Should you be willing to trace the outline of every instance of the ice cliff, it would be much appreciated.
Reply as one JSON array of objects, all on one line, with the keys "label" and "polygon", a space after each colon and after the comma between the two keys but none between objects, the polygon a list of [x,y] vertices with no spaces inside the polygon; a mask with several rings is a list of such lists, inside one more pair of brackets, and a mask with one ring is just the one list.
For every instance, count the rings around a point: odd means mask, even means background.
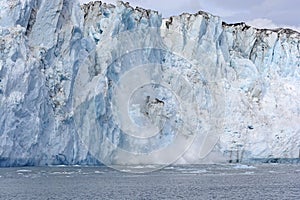
[{"label": "ice cliff", "polygon": [[[257,158],[299,158],[300,137],[300,34],[292,30],[284,29],[269,30],[256,29],[245,24],[227,24],[220,18],[204,12],[193,14],[185,14],[163,19],[158,12],[131,7],[126,3],[118,2],[116,6],[99,2],[93,2],[80,6],[76,0],[1,0],[0,5],[0,166],[66,164],[133,163],[154,163],[169,159],[170,154],[178,154],[180,163],[190,163],[197,162],[212,150],[209,161],[222,160],[250,161]],[[146,154],[156,149],[167,150],[160,155],[154,155],[144,160],[143,156],[136,158],[136,154]],[[149,120],[159,127],[160,134],[152,136],[150,130],[154,130]],[[177,141],[176,134],[178,130],[187,134]],[[145,137],[139,138],[132,135],[143,133]],[[136,83],[146,87],[133,88]],[[139,129],[133,123],[141,125],[145,129]],[[191,146],[187,145],[191,136],[193,141]],[[146,100],[147,106],[139,107]],[[149,117],[140,116],[141,112]],[[136,153],[133,157],[128,152]],[[182,158],[180,152],[185,152]],[[125,132],[132,132],[131,136]]]}]

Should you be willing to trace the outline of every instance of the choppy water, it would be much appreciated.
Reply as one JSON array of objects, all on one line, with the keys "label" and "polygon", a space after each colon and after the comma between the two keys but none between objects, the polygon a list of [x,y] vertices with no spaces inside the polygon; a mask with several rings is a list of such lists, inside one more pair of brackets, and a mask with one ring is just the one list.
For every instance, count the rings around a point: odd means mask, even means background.
[{"label": "choppy water", "polygon": [[41,168],[37,167],[19,168],[0,168],[0,199],[295,199],[300,200],[300,165],[267,164],[269,165],[256,165],[252,166],[242,165],[202,165],[180,166],[171,166],[156,172],[144,174],[138,174],[122,173],[106,167],[47,167]]}]

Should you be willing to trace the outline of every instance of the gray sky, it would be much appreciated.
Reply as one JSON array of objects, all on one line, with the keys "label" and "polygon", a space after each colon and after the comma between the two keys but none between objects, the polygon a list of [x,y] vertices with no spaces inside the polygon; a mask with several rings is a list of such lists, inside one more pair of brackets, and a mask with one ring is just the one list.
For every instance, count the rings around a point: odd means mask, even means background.
[{"label": "gray sky", "polygon": [[[184,12],[193,13],[202,10],[221,17],[225,21],[229,23],[242,22],[242,21],[259,28],[267,28],[286,27],[296,29],[300,31],[300,0],[127,0],[131,5],[159,11],[165,18],[174,15],[178,15]],[[104,0],[103,2],[115,4],[115,0]],[[89,0],[79,0],[81,3],[91,1]]]}]

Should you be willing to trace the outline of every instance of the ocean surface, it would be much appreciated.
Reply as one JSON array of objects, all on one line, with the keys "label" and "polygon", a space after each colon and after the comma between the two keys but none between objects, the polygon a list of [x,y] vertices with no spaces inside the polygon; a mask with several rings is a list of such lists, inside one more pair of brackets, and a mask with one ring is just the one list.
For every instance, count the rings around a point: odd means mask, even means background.
[{"label": "ocean surface", "polygon": [[[276,164],[244,165],[232,165],[205,165],[171,166],[154,172],[137,174],[120,172],[106,167],[83,167],[77,166],[69,167],[63,166],[47,167],[0,168],[0,199],[10,200],[11,199],[73,199],[279,199],[300,199],[300,165]],[[127,171],[131,171],[130,166]],[[134,169],[141,167],[135,166]]]}]

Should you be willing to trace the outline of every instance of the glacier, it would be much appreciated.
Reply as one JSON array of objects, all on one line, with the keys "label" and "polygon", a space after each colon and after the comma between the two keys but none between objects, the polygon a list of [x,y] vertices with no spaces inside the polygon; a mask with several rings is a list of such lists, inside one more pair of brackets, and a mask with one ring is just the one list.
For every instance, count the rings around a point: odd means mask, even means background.
[{"label": "glacier", "polygon": [[[103,3],[98,1],[82,5],[72,0],[1,0],[0,5],[0,166],[50,165],[65,164],[71,165],[80,164],[90,165],[101,164],[135,164],[219,162],[250,162],[256,159],[291,159],[300,157],[300,33],[289,29],[257,29],[249,26],[244,23],[228,24],[218,17],[202,11],[195,14],[186,13],[164,19],[158,12],[141,8],[133,8],[127,3],[119,2],[115,5]],[[135,88],[137,84],[145,87]],[[153,132],[161,131],[157,136]]]}]

